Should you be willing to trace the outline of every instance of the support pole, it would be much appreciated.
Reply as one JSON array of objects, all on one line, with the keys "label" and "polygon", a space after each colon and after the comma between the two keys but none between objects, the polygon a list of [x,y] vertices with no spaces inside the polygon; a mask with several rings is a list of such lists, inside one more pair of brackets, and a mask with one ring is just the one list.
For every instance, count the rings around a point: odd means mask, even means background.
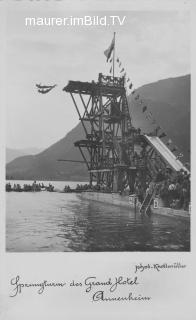
[{"label": "support pole", "polygon": [[114,43],[113,56],[113,79],[115,75],[115,38],[116,32],[114,32]]},{"label": "support pole", "polygon": [[79,120],[80,119],[84,130],[87,137],[87,133],[88,133],[85,126],[84,125],[81,115],[77,106],[77,104],[71,91],[70,94],[71,96],[76,109],[79,116]]}]

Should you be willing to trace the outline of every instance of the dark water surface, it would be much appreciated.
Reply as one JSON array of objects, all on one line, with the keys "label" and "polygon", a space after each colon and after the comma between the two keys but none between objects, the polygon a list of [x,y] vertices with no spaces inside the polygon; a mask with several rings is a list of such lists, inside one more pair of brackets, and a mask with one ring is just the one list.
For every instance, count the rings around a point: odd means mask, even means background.
[{"label": "dark water surface", "polygon": [[[179,218],[171,218],[155,215],[150,218],[146,217],[143,218],[137,213],[128,209],[124,209],[94,201],[82,200],[78,194],[71,194],[43,192],[29,192],[23,193],[12,192],[7,193],[6,236],[6,249],[10,252],[36,252],[90,251],[190,251],[190,223]],[[56,187],[63,189],[65,182],[57,182]],[[72,185],[76,183],[68,183]]]}]

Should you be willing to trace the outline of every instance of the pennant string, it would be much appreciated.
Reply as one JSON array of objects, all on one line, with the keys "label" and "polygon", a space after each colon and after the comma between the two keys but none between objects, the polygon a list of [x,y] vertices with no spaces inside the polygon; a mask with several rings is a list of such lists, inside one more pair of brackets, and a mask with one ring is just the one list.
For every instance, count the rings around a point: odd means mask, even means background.
[{"label": "pennant string", "polygon": [[[153,118],[153,115],[151,111],[149,111],[147,115],[146,114],[145,119],[151,121],[152,126],[157,124],[156,119]],[[118,57],[116,59],[119,69],[122,65],[122,63]],[[162,128],[158,125],[155,129],[156,135],[158,135],[158,133],[161,129]],[[160,139],[165,137],[168,135],[164,132],[162,132],[159,136]],[[123,76],[124,78],[127,74],[124,68],[123,68],[118,72],[122,73],[124,72]],[[147,111],[148,107],[147,105],[144,105],[142,109],[143,114],[144,113]],[[172,140],[170,139],[169,139],[166,144],[168,147],[172,144]],[[174,152],[178,150],[177,146],[174,146],[172,150],[170,151]],[[131,90],[133,87],[133,83],[131,82],[128,87]],[[134,99],[137,101],[140,97],[139,93]],[[140,105],[143,105],[144,101],[142,99],[139,101]],[[181,153],[176,157],[178,158],[183,157],[183,154]],[[46,86],[46,90],[50,90],[49,91],[43,93],[46,93],[50,91],[52,89]],[[131,93],[133,96],[136,92],[136,90],[133,90]],[[112,65],[109,71],[110,75],[112,72]],[[126,81],[127,83],[130,81],[130,77],[128,77]],[[112,62],[114,58],[110,58],[109,62]],[[190,149],[188,152],[190,153]],[[108,59],[107,60],[108,62]]]}]

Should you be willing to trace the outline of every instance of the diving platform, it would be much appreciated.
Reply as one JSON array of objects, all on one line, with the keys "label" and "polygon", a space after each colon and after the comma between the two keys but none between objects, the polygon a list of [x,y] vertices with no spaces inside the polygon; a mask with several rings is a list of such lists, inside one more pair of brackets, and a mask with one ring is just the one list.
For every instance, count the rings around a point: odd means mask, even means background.
[{"label": "diving platform", "polygon": [[83,94],[93,96],[91,95],[96,96],[100,94],[101,91],[102,96],[114,96],[118,97],[119,96],[125,91],[124,84],[124,78],[117,77],[105,76],[104,75],[100,73],[99,75],[98,82],[93,81],[91,82],[71,81],[68,82],[67,86],[63,88],[63,92],[64,91],[74,94]]}]

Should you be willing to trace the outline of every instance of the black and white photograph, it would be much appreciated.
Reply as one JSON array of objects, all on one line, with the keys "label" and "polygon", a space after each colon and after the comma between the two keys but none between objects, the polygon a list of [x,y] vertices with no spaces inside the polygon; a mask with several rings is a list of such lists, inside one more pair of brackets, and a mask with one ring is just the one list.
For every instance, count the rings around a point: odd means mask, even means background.
[{"label": "black and white photograph", "polygon": [[195,294],[195,270],[196,266],[195,243],[195,205],[194,192],[196,185],[194,135],[195,125],[195,58],[196,2],[183,0],[0,0],[0,90],[0,319],[11,320],[93,320],[130,320],[194,320],[196,315]]},{"label": "black and white photograph", "polygon": [[190,251],[190,226],[191,206],[190,183],[191,178],[190,155],[190,85],[191,81],[190,60],[190,14],[186,11],[109,11],[57,11],[54,4],[53,10],[17,10],[7,10],[6,43],[7,69],[6,83],[7,91],[6,124],[6,248],[8,252],[70,252],[173,251]]}]

